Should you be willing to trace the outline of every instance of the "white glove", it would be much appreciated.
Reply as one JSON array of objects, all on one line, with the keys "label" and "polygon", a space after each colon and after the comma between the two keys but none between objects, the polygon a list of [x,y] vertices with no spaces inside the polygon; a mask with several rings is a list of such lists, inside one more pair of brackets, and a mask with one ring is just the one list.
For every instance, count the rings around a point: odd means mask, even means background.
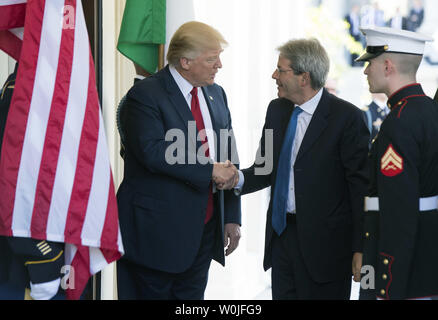
[{"label": "white glove", "polygon": [[31,289],[30,296],[35,300],[49,300],[54,297],[57,293],[61,282],[61,278],[58,278],[58,279],[51,281],[43,283],[33,284],[31,281],[30,285]]}]

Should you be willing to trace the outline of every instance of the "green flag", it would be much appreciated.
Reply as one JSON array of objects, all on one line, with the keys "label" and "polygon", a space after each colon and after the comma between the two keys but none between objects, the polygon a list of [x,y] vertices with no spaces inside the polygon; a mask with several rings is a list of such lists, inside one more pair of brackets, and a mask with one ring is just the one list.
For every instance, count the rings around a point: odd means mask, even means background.
[{"label": "green flag", "polygon": [[117,48],[121,53],[150,73],[155,73],[158,65],[158,46],[165,43],[166,35],[166,0],[127,0],[121,25]]}]

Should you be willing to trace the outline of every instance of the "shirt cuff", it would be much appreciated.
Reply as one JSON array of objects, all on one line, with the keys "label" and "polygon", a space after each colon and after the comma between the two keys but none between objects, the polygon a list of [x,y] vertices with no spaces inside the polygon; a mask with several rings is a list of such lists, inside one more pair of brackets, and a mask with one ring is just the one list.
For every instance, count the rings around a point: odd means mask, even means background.
[{"label": "shirt cuff", "polygon": [[239,178],[239,180],[237,184],[234,188],[234,192],[236,196],[240,195],[241,192],[244,184],[244,176],[241,170],[238,170]]}]

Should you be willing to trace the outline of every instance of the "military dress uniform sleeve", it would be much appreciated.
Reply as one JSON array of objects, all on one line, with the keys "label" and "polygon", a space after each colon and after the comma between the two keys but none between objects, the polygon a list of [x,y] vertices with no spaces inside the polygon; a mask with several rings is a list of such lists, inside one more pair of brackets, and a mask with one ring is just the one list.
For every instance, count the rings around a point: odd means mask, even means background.
[{"label": "military dress uniform sleeve", "polygon": [[61,273],[61,269],[64,264],[64,258],[63,254],[64,244],[42,240],[37,240],[28,238],[12,237],[8,237],[8,243],[13,253],[21,259],[29,274],[30,281],[34,284],[48,282],[60,277]]},{"label": "military dress uniform sleeve", "polygon": [[31,296],[35,299],[49,299],[56,295],[59,288],[61,273],[61,269],[64,264],[64,244],[42,240],[37,240],[28,238],[8,237],[7,240],[13,254],[19,259],[26,269],[29,277],[29,283],[28,284],[31,289]]},{"label": "military dress uniform sleeve", "polygon": [[418,227],[420,190],[419,183],[419,172],[421,140],[421,128],[414,123],[421,123],[415,119],[416,115],[412,111],[404,111],[402,107],[396,109],[388,116],[381,129],[378,140],[378,158],[377,183],[378,187],[380,212],[380,223],[379,252],[377,260],[376,291],[378,297],[385,299],[404,299],[407,294],[409,277],[412,267]]}]

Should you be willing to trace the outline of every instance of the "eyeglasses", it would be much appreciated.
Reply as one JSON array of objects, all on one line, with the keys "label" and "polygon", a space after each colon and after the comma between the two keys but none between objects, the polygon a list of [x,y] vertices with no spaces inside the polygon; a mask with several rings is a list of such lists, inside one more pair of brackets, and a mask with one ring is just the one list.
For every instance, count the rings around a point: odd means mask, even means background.
[{"label": "eyeglasses", "polygon": [[281,73],[285,73],[291,71],[295,71],[293,69],[289,69],[285,70],[282,69],[277,67],[276,70],[277,72],[281,74]]}]

